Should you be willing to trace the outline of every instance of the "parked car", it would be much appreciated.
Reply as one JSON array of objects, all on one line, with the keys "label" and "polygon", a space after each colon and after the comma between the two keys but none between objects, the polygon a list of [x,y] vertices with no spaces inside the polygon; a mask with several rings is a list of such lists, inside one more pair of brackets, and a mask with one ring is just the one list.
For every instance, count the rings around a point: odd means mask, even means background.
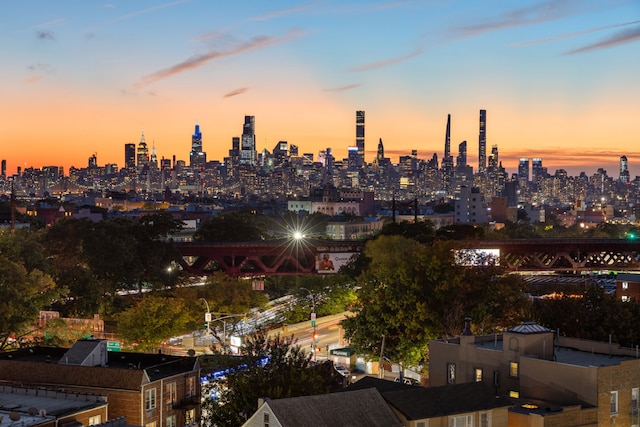
[{"label": "parked car", "polygon": [[341,376],[349,378],[350,376],[350,371],[343,366],[338,364],[334,364],[334,368]]}]

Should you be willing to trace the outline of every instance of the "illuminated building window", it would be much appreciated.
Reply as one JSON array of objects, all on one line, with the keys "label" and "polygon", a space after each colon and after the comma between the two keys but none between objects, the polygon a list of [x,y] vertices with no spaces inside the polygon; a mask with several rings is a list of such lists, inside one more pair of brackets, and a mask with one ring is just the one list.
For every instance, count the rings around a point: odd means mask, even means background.
[{"label": "illuminated building window", "polygon": [[612,391],[610,395],[610,414],[617,414],[618,412],[618,391]]},{"label": "illuminated building window", "polygon": [[480,368],[475,368],[474,374],[475,382],[481,382],[483,378],[483,370]]},{"label": "illuminated building window", "polygon": [[511,390],[510,392],[509,390],[509,397],[512,398],[519,398],[519,393],[520,392],[516,391]]},{"label": "illuminated building window", "polygon": [[509,376],[513,378],[518,378],[519,374],[519,366],[518,362],[510,362],[509,369]]},{"label": "illuminated building window", "polygon": [[623,281],[622,284],[622,289],[626,289],[624,290],[628,289],[628,283],[627,281]]}]

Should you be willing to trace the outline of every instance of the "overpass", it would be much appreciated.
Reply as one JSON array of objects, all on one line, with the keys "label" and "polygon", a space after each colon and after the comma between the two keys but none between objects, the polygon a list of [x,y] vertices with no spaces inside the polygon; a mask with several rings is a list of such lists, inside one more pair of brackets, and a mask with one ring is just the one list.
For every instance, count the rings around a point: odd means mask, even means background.
[{"label": "overpass", "polygon": [[[297,240],[281,239],[249,242],[176,242],[175,246],[182,255],[181,265],[184,270],[196,275],[207,275],[217,271],[223,271],[234,277],[245,276],[320,274],[327,272],[319,269],[321,256],[328,253],[336,262],[335,271],[353,255],[361,251],[364,245],[364,241],[351,241],[308,239]],[[605,270],[631,270],[640,269],[640,240],[618,239],[561,239],[509,239],[458,241],[453,244],[462,249],[498,249],[500,253],[500,263],[511,271],[544,271],[571,272]]]}]

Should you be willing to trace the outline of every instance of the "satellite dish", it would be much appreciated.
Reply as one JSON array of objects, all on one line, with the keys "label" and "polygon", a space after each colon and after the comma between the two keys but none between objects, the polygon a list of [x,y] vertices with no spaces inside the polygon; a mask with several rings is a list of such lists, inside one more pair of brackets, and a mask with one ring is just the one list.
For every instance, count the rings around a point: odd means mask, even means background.
[{"label": "satellite dish", "polygon": [[38,414],[38,409],[34,407],[30,407],[29,409],[28,407],[28,414],[31,416],[36,416],[34,415]]},{"label": "satellite dish", "polygon": [[193,349],[189,349],[187,352],[188,356],[193,357],[195,356],[195,350]]},{"label": "satellite dish", "polygon": [[9,418],[13,421],[18,421],[21,417],[19,413],[14,411],[11,411],[9,414]]},{"label": "satellite dish", "polygon": [[41,417],[45,417],[47,414],[47,413],[46,409],[43,408],[39,410],[39,414]]}]

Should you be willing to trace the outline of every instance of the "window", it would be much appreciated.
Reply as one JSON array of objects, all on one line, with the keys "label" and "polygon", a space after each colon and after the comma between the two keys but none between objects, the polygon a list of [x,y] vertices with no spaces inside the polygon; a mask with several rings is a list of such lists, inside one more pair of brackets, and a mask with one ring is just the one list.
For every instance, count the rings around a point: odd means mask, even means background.
[{"label": "window", "polygon": [[622,284],[622,289],[628,289],[628,283],[627,281],[623,281]]},{"label": "window", "polygon": [[97,415],[89,417],[88,425],[91,426],[99,424],[101,424],[101,415]]},{"label": "window", "polygon": [[509,367],[509,376],[513,378],[518,378],[519,374],[518,369],[519,371],[519,366],[518,362],[510,362]]},{"label": "window", "polygon": [[145,427],[156,427],[156,422],[154,421],[152,422],[148,422],[150,423],[145,424]]},{"label": "window", "polygon": [[190,409],[185,412],[185,423],[186,425],[191,424],[195,422],[195,409]]},{"label": "window", "polygon": [[491,412],[480,412],[479,417],[479,427],[491,427]]},{"label": "window", "polygon": [[480,368],[475,368],[474,374],[475,382],[481,382],[483,378],[483,370]]},{"label": "window", "polygon": [[156,408],[156,388],[153,388],[145,390],[145,409],[148,411]]},{"label": "window", "polygon": [[512,390],[510,391],[509,392],[509,397],[512,398],[519,398],[519,392],[517,391]]},{"label": "window", "polygon": [[621,301],[624,302],[629,302],[630,300],[629,296],[624,295],[622,296],[621,297]]},{"label": "window", "polygon": [[416,423],[416,427],[428,427],[428,420],[424,420],[426,421],[420,421]]},{"label": "window", "polygon": [[500,372],[498,371],[494,371],[493,374],[493,384],[496,388],[497,387],[500,385]]},{"label": "window", "polygon": [[613,414],[617,414],[618,412],[618,391],[612,391],[610,397],[610,413]]},{"label": "window", "polygon": [[176,415],[170,415],[172,416],[168,416],[166,419],[165,427],[176,427]]},{"label": "window", "polygon": [[266,413],[266,411],[263,415],[263,419],[264,427],[269,427],[269,413]]},{"label": "window", "polygon": [[193,377],[189,377],[187,378],[186,391],[186,396],[188,397],[195,396],[195,378]]},{"label": "window", "polygon": [[167,404],[172,404],[176,402],[177,400],[177,389],[176,382],[172,382],[170,383],[166,383],[165,386],[165,400]]},{"label": "window", "polygon": [[632,388],[631,393],[631,408],[634,413],[637,413],[639,408],[639,389],[637,386],[636,388]]},{"label": "window", "polygon": [[457,416],[453,416],[449,417],[449,427],[473,427],[473,416],[471,415],[459,415]]},{"label": "window", "polygon": [[450,384],[454,384],[455,382],[456,371],[456,367],[454,363],[450,363],[448,364],[447,365],[447,382]]}]

